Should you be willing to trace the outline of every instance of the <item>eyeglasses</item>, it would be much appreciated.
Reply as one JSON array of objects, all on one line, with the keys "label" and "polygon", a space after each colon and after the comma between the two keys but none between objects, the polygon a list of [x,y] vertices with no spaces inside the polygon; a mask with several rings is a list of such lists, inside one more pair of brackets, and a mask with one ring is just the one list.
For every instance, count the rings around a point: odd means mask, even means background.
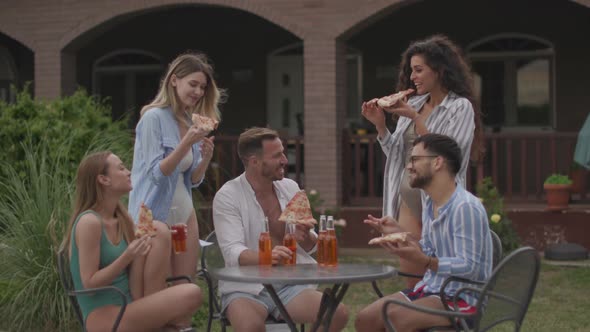
[{"label": "eyeglasses", "polygon": [[420,159],[423,158],[435,158],[440,156],[438,155],[412,155],[414,156],[410,156],[409,160],[412,165],[413,167],[415,163],[415,162]]}]

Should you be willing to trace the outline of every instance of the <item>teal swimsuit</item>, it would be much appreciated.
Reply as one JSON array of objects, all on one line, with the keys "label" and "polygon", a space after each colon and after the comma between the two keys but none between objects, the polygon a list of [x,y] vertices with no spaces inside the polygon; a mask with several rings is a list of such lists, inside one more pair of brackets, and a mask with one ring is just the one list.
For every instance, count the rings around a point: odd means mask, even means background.
[{"label": "teal swimsuit", "polygon": [[[75,289],[80,290],[84,290],[80,275],[79,253],[75,239],[75,232],[77,224],[81,217],[87,213],[91,213],[97,216],[103,225],[100,243],[100,251],[99,270],[109,265],[122,255],[127,247],[127,242],[122,238],[118,245],[113,245],[107,237],[102,219],[99,214],[91,210],[86,210],[77,217],[72,230],[71,239],[71,250],[70,269]],[[85,322],[87,317],[94,309],[108,305],[113,305],[122,306],[121,296],[114,292],[103,292],[92,295],[77,295],[77,300],[82,312]],[[114,286],[121,290],[127,297],[128,304],[131,300],[127,269],[124,269],[114,280],[110,286]]]}]

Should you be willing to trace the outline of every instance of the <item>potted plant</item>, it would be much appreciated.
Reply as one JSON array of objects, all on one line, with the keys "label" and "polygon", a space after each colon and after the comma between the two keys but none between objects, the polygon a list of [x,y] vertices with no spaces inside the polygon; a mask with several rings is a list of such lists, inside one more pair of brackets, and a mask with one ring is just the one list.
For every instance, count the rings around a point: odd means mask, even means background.
[{"label": "potted plant", "polygon": [[546,192],[547,203],[548,205],[547,209],[551,211],[560,211],[568,208],[568,206],[572,181],[567,175],[559,174],[552,174],[545,180],[544,184],[544,188]]},{"label": "potted plant", "polygon": [[571,167],[570,172],[570,177],[572,181],[571,193],[583,194],[586,192],[587,176],[588,172],[583,166],[578,163],[574,161]]}]

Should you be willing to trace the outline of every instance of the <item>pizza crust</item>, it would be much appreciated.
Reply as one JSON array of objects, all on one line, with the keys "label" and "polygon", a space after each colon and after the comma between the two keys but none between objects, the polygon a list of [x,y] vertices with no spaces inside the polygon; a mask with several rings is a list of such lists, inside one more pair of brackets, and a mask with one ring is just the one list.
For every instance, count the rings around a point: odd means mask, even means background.
[{"label": "pizza crust", "polygon": [[139,216],[139,220],[136,226],[135,233],[136,238],[139,238],[147,234],[152,237],[156,236],[157,231],[154,225],[153,220],[153,216],[152,212],[146,205],[142,203],[140,209]]},{"label": "pizza crust", "polygon": [[211,118],[194,113],[193,115],[192,113],[192,120],[195,125],[200,129],[208,133],[212,131],[217,128],[219,122],[218,121]]},{"label": "pizza crust", "polygon": [[305,192],[306,191],[301,190],[294,195],[280,215],[278,220],[282,222],[288,223],[303,224],[311,226],[318,223],[313,217],[309,201]]},{"label": "pizza crust", "polygon": [[409,232],[397,232],[399,233],[394,233],[371,239],[368,244],[371,245],[385,243],[387,242],[397,244],[406,244],[408,239],[407,238]]},{"label": "pizza crust", "polygon": [[391,95],[383,97],[377,100],[377,104],[379,107],[383,107],[388,108],[393,106],[398,103],[398,102],[414,92],[414,89],[406,89],[408,90],[401,91]]}]

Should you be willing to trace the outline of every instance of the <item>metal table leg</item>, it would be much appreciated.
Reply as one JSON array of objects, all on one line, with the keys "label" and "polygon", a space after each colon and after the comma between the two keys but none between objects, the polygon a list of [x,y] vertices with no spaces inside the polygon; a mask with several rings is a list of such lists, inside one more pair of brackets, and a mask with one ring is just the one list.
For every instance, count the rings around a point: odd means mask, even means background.
[{"label": "metal table leg", "polygon": [[338,306],[345,294],[350,284],[336,284],[331,288],[326,288],[323,293],[322,300],[321,300],[317,318],[311,329],[312,332],[316,332],[318,329],[320,324],[323,323],[324,331],[327,332],[329,329],[333,315]]},{"label": "metal table leg", "polygon": [[277,306],[282,318],[287,324],[292,332],[296,332],[298,331],[295,324],[290,316],[287,311],[279,297],[274,288],[271,284],[262,284],[269,293],[271,297]]}]

